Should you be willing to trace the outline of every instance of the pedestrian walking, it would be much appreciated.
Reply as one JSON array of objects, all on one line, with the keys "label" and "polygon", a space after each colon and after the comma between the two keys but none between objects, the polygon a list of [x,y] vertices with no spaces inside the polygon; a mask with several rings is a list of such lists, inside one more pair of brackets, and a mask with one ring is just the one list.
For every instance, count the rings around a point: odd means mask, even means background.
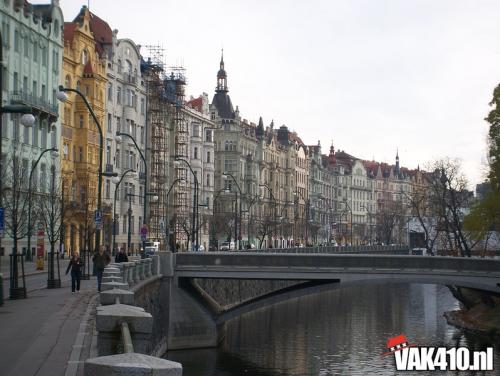
[{"label": "pedestrian walking", "polygon": [[108,253],[104,251],[104,246],[100,246],[99,249],[98,253],[96,253],[93,257],[93,258],[94,265],[96,269],[98,288],[99,293],[101,290],[101,286],[103,274],[103,272],[106,266],[110,263],[111,259]]},{"label": "pedestrian walking", "polygon": [[71,269],[71,286],[72,294],[80,291],[81,271],[82,266],[83,268],[83,263],[79,256],[78,252],[74,252],[72,258],[71,258],[69,263],[65,275],[66,273],[66,276]]},{"label": "pedestrian walking", "polygon": [[124,262],[128,262],[128,258],[123,249],[124,248],[120,248],[118,253],[116,254],[115,258],[115,262],[118,263]]}]

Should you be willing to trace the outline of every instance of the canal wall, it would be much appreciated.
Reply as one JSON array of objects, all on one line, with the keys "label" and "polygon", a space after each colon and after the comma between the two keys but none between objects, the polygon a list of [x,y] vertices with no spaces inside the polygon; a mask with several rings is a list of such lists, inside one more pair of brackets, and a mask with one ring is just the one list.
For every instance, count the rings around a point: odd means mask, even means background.
[{"label": "canal wall", "polygon": [[446,319],[448,324],[473,332],[484,334],[496,339],[496,341],[500,341],[500,296],[492,293],[467,288],[448,286],[452,294],[460,303],[461,309],[452,311],[448,311],[444,313]]}]

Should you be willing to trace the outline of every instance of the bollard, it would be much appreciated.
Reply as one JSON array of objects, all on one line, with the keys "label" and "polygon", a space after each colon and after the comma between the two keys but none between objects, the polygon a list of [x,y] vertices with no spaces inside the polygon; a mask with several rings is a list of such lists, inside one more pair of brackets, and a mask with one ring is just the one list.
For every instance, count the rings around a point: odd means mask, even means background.
[{"label": "bollard", "polygon": [[150,278],[152,275],[152,259],[148,258],[146,260],[145,258],[146,266],[146,271],[145,276],[146,274],[146,278]]},{"label": "bollard", "polygon": [[144,280],[145,278],[145,259],[141,259],[140,261],[139,259],[139,276],[140,280]]},{"label": "bollard", "polygon": [[134,262],[134,284],[136,284],[140,282],[140,275],[139,266],[139,262],[138,260]]}]

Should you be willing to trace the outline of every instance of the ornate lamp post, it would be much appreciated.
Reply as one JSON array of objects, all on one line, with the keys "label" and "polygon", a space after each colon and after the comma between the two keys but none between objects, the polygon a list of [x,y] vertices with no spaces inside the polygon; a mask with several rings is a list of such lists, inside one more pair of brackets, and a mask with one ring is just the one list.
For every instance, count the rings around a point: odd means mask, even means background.
[{"label": "ornate lamp post", "polygon": [[[165,215],[164,222],[165,226],[165,230],[166,232],[165,234],[167,249],[170,245],[170,238],[169,236],[170,232],[168,224],[168,216],[166,215],[166,211],[164,211]],[[167,192],[166,197],[166,204],[168,205],[169,200],[169,196],[173,188],[177,182],[186,180],[185,178],[181,177],[182,178],[175,179],[172,183]]]},{"label": "ornate lamp post", "polygon": [[121,177],[119,179],[117,176],[112,178],[113,183],[115,183],[114,201],[113,208],[113,237],[112,248],[112,252],[116,252],[115,247],[116,249],[116,236],[117,230],[116,221],[117,217],[116,210],[116,203],[118,190],[120,185],[122,181],[128,173],[133,173],[136,171],[132,169],[127,169],[129,170],[124,171]]},{"label": "ornate lamp post", "polygon": [[238,222],[238,202],[236,199],[235,208],[235,236],[237,233],[238,249],[242,251],[242,246],[241,242],[242,238],[241,224],[242,220],[242,192],[240,187],[237,181],[234,176],[230,173],[226,172],[222,174],[223,178],[227,179],[228,175],[234,182],[238,190],[240,199],[239,200],[239,225]]},{"label": "ornate lamp post", "polygon": [[53,148],[46,149],[41,152],[38,158],[32,166],[29,176],[28,187],[28,231],[27,238],[28,236],[27,243],[27,255],[31,255],[31,237],[32,233],[31,218],[31,206],[32,184],[32,176],[39,162],[44,154],[50,151],[53,158],[57,158],[59,154],[57,148],[53,147]]},{"label": "ornate lamp post", "polygon": [[[146,225],[148,223],[146,219],[147,213],[147,205],[148,173],[148,169],[145,157],[138,145],[135,139],[132,135],[125,133],[121,132],[117,132],[114,138],[116,142],[121,142],[123,137],[127,137],[132,141],[142,160],[144,165],[144,171],[145,175],[144,182],[144,193],[143,198],[144,202],[143,209],[143,225]],[[143,240],[143,250],[145,250],[145,240]]]},{"label": "ornate lamp post", "polygon": [[192,227],[192,236],[195,241],[195,249],[198,250],[198,243],[197,226],[196,219],[197,221],[198,205],[198,187],[199,187],[197,175],[194,172],[191,166],[188,161],[179,156],[175,156],[175,162],[177,165],[181,162],[185,163],[193,176],[194,180],[194,195],[193,200]]}]

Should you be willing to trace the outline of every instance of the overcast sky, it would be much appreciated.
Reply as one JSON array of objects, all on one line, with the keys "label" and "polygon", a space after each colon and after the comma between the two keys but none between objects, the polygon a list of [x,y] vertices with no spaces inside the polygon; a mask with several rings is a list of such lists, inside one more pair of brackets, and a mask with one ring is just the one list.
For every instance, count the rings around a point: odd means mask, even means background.
[{"label": "overcast sky", "polygon": [[[306,144],[315,144],[320,140],[326,154],[333,140],[334,146],[360,158],[393,163],[398,148],[402,166],[413,168],[445,155],[463,160],[464,170],[473,184],[481,181],[485,173],[487,123],[483,120],[489,110],[488,104],[494,88],[500,81],[500,21],[500,1],[420,0],[353,0],[335,1],[233,0],[121,1],[90,0],[90,10],[119,30],[119,37],[132,39],[139,44],[162,44],[167,65],[184,65],[188,79],[187,94],[197,96],[204,91],[213,96],[220,55],[223,46],[230,95],[234,105],[239,105],[241,117],[257,122],[260,115],[268,125],[273,118],[276,126],[284,124],[298,132]],[[60,0],[65,19],[71,22],[86,1]]]}]

